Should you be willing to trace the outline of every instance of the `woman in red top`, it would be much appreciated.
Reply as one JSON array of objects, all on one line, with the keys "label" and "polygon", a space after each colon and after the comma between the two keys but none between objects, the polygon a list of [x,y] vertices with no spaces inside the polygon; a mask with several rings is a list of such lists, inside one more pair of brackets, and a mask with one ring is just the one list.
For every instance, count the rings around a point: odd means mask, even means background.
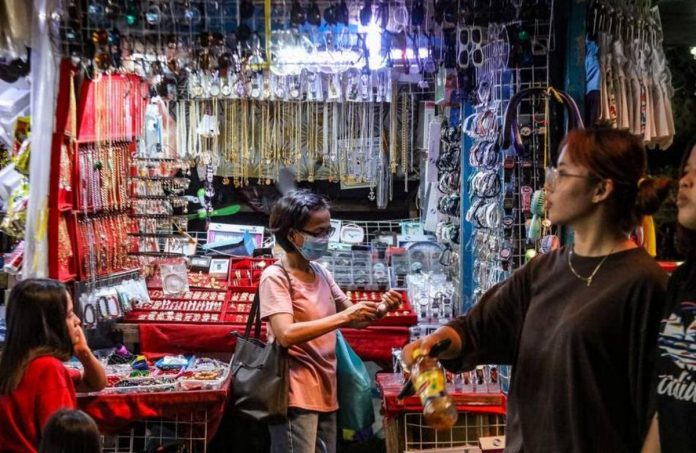
[{"label": "woman in red top", "polygon": [[79,391],[98,391],[106,386],[105,370],[89,349],[80,325],[80,320],[74,312],[72,300],[64,285],[56,281],[45,279],[28,279],[18,283],[11,291],[7,308],[7,342],[0,358],[0,452],[36,452],[40,442],[44,425],[52,414],[62,408],[76,408],[76,389],[70,374],[62,363],[74,355],[81,361],[85,371],[77,382]]}]

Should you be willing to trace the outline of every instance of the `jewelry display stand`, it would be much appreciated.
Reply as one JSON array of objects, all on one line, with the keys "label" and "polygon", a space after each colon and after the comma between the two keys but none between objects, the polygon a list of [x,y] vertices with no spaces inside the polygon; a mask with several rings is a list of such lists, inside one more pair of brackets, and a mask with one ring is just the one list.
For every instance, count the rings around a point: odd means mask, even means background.
[{"label": "jewelry display stand", "polygon": [[[461,177],[470,179],[473,198],[464,208],[465,218],[473,227],[472,252],[464,251],[465,241],[461,241],[460,252],[464,258],[460,267],[461,271],[473,273],[473,284],[469,292],[471,296],[465,308],[470,308],[491,287],[504,279],[516,268],[520,267],[533,255],[542,250],[539,239],[528,240],[532,214],[532,201],[535,190],[544,188],[544,166],[549,165],[548,106],[545,96],[531,98],[520,105],[516,117],[526,148],[525,153],[513,147],[499,150],[500,134],[510,132],[501,130],[509,101],[515,93],[530,87],[548,87],[550,83],[549,55],[553,50],[553,27],[550,6],[545,17],[540,16],[531,20],[506,24],[491,24],[487,30],[487,40],[482,47],[485,58],[483,64],[476,68],[478,106],[470,119],[470,126],[464,125],[464,132],[472,142],[469,150],[461,154],[465,170]],[[544,221],[544,234],[548,230]]]}]

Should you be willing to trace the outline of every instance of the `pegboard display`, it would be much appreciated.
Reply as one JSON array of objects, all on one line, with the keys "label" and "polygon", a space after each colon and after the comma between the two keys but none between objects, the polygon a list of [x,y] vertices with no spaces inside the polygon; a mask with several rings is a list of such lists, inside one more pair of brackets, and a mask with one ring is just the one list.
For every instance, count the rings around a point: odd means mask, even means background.
[{"label": "pegboard display", "polygon": [[514,94],[528,87],[549,87],[549,54],[555,46],[552,18],[553,1],[545,11],[536,11],[536,17],[500,24],[489,24],[485,29],[471,28],[464,31],[468,38],[459,40],[477,43],[476,32],[487,35],[477,44],[468,46],[482,61],[476,68],[476,89],[472,96],[473,112],[462,122],[462,129],[471,144],[463,159],[470,175],[468,182],[469,201],[464,219],[474,227],[469,244],[473,264],[469,271],[473,281],[470,305],[476,303],[483,294],[495,284],[507,278],[513,270],[539,251],[539,239],[529,233],[532,216],[532,203],[535,193],[544,183],[544,169],[548,164],[548,140],[549,108],[546,95],[522,101],[517,108],[516,119],[525,146],[521,150],[513,146],[501,150],[501,135],[510,133],[503,130],[504,116]]}]

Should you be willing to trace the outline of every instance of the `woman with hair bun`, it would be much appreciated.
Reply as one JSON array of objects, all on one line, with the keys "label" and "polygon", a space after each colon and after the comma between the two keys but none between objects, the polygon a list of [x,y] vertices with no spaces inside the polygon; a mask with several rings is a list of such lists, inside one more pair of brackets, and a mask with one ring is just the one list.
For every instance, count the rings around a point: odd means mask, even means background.
[{"label": "woman with hair bun", "polygon": [[668,193],[669,181],[646,176],[647,159],[642,143],[627,132],[608,129],[578,129],[570,132],[562,142],[556,168],[546,169],[546,208],[551,222],[574,229],[574,243],[535,258],[486,293],[471,311],[426,337],[405,346],[402,356],[410,367],[412,351],[418,346],[425,354],[439,341],[450,338],[452,344],[440,356],[446,368],[455,371],[472,369],[479,364],[493,363],[513,365],[508,401],[506,452],[562,453],[567,452],[634,452],[640,450],[654,407],[650,400],[657,329],[663,308],[667,276],[647,253],[630,240],[628,234],[638,223],[642,216],[654,213]]}]

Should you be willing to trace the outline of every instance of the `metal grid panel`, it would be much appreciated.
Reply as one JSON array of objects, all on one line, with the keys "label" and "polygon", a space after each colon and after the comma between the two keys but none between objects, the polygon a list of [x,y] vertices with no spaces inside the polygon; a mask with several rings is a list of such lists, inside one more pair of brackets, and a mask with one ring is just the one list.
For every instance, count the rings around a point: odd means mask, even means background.
[{"label": "metal grid panel", "polygon": [[[555,2],[551,1],[549,7],[549,19],[530,22],[514,22],[503,26],[492,23],[489,27],[489,35],[494,29],[499,38],[484,46],[485,61],[482,67],[477,68],[477,82],[488,81],[491,85],[491,107],[495,109],[498,124],[502,126],[509,101],[516,92],[533,87],[548,87],[550,82],[549,64],[550,52],[555,48],[552,15]],[[498,169],[499,176],[504,183],[504,188],[496,200],[504,206],[505,187],[510,186],[514,209],[505,211],[506,216],[512,214],[514,221],[511,232],[502,228],[484,230],[494,242],[500,243],[509,242],[512,246],[512,255],[509,267],[505,267],[504,272],[501,260],[487,258],[480,262],[478,268],[484,262],[491,270],[490,275],[506,278],[510,271],[524,264],[526,250],[530,248],[539,249],[538,243],[527,244],[526,219],[532,215],[521,211],[522,201],[520,191],[521,186],[529,186],[534,190],[542,187],[544,180],[544,167],[547,163],[544,159],[545,127],[545,98],[535,97],[521,101],[517,112],[518,124],[522,126],[529,125],[533,131],[527,140],[530,153],[526,156],[517,155],[513,149],[502,150],[503,157],[513,157],[515,164],[513,170],[505,169],[501,165]],[[533,64],[526,67],[508,69],[510,47],[508,35],[510,31],[508,27],[522,24],[530,33],[533,56]],[[480,286],[481,281],[475,282],[472,300],[475,304],[480,297],[494,282],[487,286]],[[488,48],[501,41],[505,42],[502,51]],[[473,250],[474,258],[481,255],[474,245]]]},{"label": "metal grid panel", "polygon": [[208,417],[207,410],[203,410],[180,416],[171,419],[146,420],[138,422],[128,430],[114,436],[103,436],[103,453],[130,453],[146,451],[160,451],[159,448],[169,447],[168,451],[192,453],[206,453],[207,449],[208,425]]},{"label": "metal grid panel", "polygon": [[482,437],[503,435],[505,430],[505,417],[494,414],[476,414],[460,411],[457,423],[450,430],[436,431],[425,423],[421,413],[405,413],[404,418],[404,444],[406,452],[444,448],[460,447],[466,445],[478,445],[478,439]]},{"label": "metal grid panel", "polygon": [[[377,235],[393,233],[397,235],[402,235],[401,226],[402,222],[420,222],[420,219],[416,218],[408,218],[406,219],[401,219],[374,221],[355,220],[345,219],[335,219],[341,221],[342,225],[353,224],[362,228],[365,232],[365,238],[364,243],[370,244],[372,240],[376,239]],[[197,231],[195,232],[188,232],[198,243],[199,248],[207,242],[207,232],[203,231]],[[201,252],[202,248],[198,251]]]}]

